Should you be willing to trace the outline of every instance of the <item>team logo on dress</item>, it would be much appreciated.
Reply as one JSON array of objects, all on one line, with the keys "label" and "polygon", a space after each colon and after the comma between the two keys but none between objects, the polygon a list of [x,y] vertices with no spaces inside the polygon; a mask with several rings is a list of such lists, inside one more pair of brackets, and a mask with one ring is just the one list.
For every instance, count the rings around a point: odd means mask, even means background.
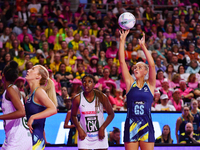
[{"label": "team logo on dress", "polygon": [[28,126],[27,123],[28,122],[26,117],[23,117],[22,119],[22,123],[25,128],[28,129],[30,128]]},{"label": "team logo on dress", "polygon": [[88,116],[90,117],[85,117],[86,123],[87,132],[95,132],[99,130],[99,125],[98,116]]},{"label": "team logo on dress", "polygon": [[146,87],[144,87],[144,92],[148,92],[148,88]]}]

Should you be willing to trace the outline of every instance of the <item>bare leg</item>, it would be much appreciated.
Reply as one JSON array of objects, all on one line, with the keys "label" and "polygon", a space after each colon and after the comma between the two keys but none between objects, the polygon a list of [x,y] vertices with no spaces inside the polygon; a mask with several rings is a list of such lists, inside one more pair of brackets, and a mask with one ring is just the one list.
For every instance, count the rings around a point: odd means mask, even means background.
[{"label": "bare leg", "polygon": [[148,142],[140,141],[140,146],[141,150],[148,150],[146,149],[150,150],[154,150],[154,142]]},{"label": "bare leg", "polygon": [[139,144],[139,142],[126,142],[124,143],[125,147],[125,150],[138,150]]}]

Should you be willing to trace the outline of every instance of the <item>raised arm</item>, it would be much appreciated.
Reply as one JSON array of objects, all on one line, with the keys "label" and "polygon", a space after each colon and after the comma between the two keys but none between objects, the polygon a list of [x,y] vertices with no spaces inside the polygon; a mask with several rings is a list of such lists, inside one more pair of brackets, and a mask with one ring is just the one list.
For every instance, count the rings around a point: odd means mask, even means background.
[{"label": "raised arm", "polygon": [[156,83],[156,77],[155,64],[153,59],[151,55],[148,51],[145,45],[145,33],[143,33],[143,36],[140,41],[140,38],[139,41],[140,46],[142,49],[145,55],[149,65],[149,84],[152,90],[154,91]]},{"label": "raised arm", "polygon": [[125,61],[124,48],[126,40],[126,38],[129,32],[129,30],[123,31],[125,30],[119,31],[120,33],[120,37],[119,52],[119,58],[120,66],[122,70],[122,75],[125,82],[127,91],[129,91],[129,90],[131,86],[134,81],[134,80],[130,74],[127,66]]}]

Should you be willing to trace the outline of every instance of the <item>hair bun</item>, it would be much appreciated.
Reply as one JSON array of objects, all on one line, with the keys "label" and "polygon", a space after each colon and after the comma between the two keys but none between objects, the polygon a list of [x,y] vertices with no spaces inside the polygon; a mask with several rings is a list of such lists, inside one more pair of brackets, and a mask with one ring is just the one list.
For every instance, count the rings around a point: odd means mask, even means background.
[{"label": "hair bun", "polygon": [[18,63],[14,61],[10,61],[10,68],[15,69],[19,68],[18,67]]}]

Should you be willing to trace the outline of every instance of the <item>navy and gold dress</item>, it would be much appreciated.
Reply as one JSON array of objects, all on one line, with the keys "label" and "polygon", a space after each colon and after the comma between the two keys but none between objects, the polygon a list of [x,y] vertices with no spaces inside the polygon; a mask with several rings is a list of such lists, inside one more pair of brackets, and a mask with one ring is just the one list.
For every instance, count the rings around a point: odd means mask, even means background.
[{"label": "navy and gold dress", "polygon": [[[45,141],[43,135],[44,128],[45,124],[45,120],[47,119],[43,118],[45,119],[40,119],[34,120],[33,125],[32,123],[33,130],[32,137],[33,145],[32,150],[43,150],[45,147]],[[47,108],[43,106],[34,102],[34,99],[35,91],[38,89],[36,88],[30,97],[29,96],[26,102],[25,107],[26,112],[27,120],[29,120],[29,118],[33,115],[41,112],[45,110]]]},{"label": "navy and gold dress", "polygon": [[135,80],[127,94],[127,117],[125,123],[124,138],[124,142],[135,142],[139,141],[150,142],[155,142],[154,131],[151,115],[151,105],[153,101],[153,96],[151,92],[149,87],[146,82],[144,84],[142,88],[138,88],[136,84],[136,82]]}]

